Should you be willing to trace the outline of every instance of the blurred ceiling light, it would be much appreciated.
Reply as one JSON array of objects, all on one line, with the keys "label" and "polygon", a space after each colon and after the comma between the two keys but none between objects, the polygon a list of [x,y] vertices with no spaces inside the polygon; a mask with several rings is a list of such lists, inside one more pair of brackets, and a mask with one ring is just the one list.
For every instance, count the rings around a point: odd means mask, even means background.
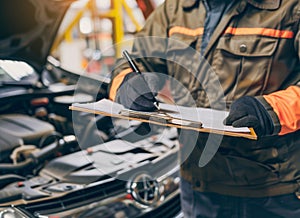
[{"label": "blurred ceiling light", "polygon": [[106,18],[102,18],[104,19],[101,19],[100,23],[101,25],[101,29],[102,31],[107,33],[111,33],[113,28],[113,25],[111,20]]},{"label": "blurred ceiling light", "polygon": [[82,17],[80,20],[79,26],[80,32],[83,34],[87,34],[85,35],[92,33],[93,29],[93,26],[92,21],[90,17]]},{"label": "blurred ceiling light", "polygon": [[111,0],[96,0],[96,7],[101,10],[109,10],[111,7]]}]

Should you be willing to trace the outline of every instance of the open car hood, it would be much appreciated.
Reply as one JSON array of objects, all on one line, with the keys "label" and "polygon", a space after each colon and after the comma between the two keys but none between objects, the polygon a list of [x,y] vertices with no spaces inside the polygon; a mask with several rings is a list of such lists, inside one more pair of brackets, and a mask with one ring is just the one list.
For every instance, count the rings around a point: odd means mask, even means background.
[{"label": "open car hood", "polygon": [[37,72],[41,72],[45,64],[59,27],[64,15],[71,3],[76,0],[0,0],[0,59],[24,61],[33,67],[34,67]]}]

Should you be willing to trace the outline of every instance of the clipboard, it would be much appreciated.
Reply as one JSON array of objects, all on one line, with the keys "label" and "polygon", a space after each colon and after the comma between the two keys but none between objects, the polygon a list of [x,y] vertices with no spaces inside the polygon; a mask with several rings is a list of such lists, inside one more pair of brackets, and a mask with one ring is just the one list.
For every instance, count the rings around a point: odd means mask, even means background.
[{"label": "clipboard", "polygon": [[223,121],[228,114],[228,112],[205,108],[193,108],[160,103],[161,110],[152,112],[135,111],[124,108],[122,105],[107,99],[103,99],[93,103],[73,103],[69,108],[70,110],[96,114],[118,118],[150,123],[159,125],[179,128],[198,131],[201,132],[212,133],[230,136],[247,138],[253,140],[257,140],[257,136],[252,128],[243,127],[241,128],[237,128],[230,126],[224,126]]}]

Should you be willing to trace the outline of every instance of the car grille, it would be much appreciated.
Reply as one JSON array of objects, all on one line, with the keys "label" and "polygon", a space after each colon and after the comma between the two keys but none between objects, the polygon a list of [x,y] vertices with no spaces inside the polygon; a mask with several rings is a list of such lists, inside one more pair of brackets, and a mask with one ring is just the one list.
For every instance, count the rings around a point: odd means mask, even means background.
[{"label": "car grille", "polygon": [[42,202],[37,203],[33,203],[26,205],[22,206],[22,208],[36,215],[39,214],[46,214],[57,213],[66,210],[68,210],[97,201],[126,192],[126,181],[119,180],[115,180],[110,182],[92,187],[85,188],[81,190],[71,193],[58,199],[46,200]]},{"label": "car grille", "polygon": [[172,198],[167,202],[164,202],[164,204],[160,206],[148,213],[144,215],[138,216],[140,218],[163,218],[172,218],[179,214],[181,210],[180,203],[180,194],[178,193],[177,195]]}]

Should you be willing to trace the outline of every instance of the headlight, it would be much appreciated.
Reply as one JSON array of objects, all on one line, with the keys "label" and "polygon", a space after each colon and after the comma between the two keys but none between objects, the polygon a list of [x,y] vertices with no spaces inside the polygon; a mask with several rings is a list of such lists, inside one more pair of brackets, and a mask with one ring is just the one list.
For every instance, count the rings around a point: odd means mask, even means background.
[{"label": "headlight", "polygon": [[7,207],[5,208],[0,208],[0,218],[27,218],[28,216],[16,208],[12,207]]}]

